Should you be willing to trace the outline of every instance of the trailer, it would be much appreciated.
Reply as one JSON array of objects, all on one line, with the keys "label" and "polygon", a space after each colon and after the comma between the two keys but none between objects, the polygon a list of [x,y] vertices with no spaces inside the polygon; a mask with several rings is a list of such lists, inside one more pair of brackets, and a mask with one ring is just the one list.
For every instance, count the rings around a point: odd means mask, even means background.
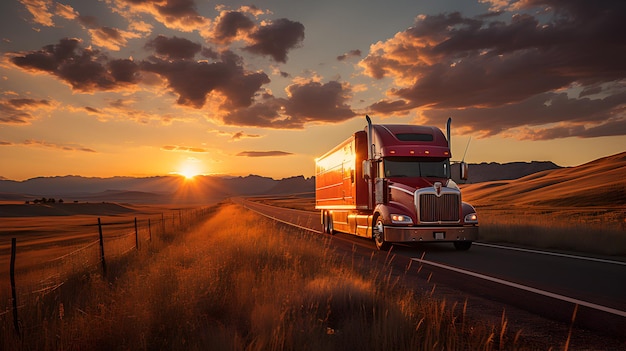
[{"label": "trailer", "polygon": [[[404,125],[374,125],[366,115],[367,125],[364,130],[355,132],[344,141],[317,159],[315,172],[316,194],[315,206],[320,212],[322,228],[325,233],[341,232],[373,239],[378,249],[387,251],[393,243],[451,242],[457,250],[468,250],[478,237],[478,218],[473,206],[462,201],[461,190],[451,176],[450,123],[448,119],[447,138],[439,128],[430,126]],[[463,161],[460,166],[460,179],[467,179],[467,166]]]}]

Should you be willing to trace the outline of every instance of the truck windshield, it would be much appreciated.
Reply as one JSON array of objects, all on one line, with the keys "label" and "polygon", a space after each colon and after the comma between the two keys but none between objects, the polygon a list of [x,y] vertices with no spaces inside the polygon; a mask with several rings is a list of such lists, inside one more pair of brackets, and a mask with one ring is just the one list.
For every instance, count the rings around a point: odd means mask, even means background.
[{"label": "truck windshield", "polygon": [[387,157],[383,159],[382,168],[385,177],[426,177],[449,178],[449,170],[450,168],[449,159],[445,158],[431,158],[409,157]]}]

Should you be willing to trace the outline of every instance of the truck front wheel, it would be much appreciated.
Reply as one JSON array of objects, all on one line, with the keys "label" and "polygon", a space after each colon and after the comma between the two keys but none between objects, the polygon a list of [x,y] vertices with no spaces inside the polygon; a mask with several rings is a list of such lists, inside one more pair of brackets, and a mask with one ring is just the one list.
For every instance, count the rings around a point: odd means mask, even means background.
[{"label": "truck front wheel", "polygon": [[459,251],[465,251],[469,250],[472,244],[472,241],[455,241],[454,244],[455,249]]},{"label": "truck front wheel", "polygon": [[378,219],[376,222],[375,226],[372,228],[373,232],[373,238],[375,242],[377,249],[381,250],[382,251],[387,251],[391,247],[390,243],[384,240],[384,226],[382,220]]}]

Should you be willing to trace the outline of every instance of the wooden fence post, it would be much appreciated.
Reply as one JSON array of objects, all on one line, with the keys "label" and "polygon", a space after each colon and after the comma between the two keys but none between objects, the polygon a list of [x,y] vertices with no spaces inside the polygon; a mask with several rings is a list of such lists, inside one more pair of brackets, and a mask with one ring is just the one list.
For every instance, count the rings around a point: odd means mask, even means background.
[{"label": "wooden fence post", "polygon": [[137,219],[135,216],[134,221],[135,232],[136,242],[136,249],[138,252],[139,248],[138,229],[137,224]]},{"label": "wooden fence post", "polygon": [[164,235],[165,233],[165,224],[164,213],[161,214],[161,218],[162,230],[161,235]]},{"label": "wooden fence post", "polygon": [[18,320],[17,299],[15,283],[15,268],[16,246],[16,238],[12,238],[11,245],[10,273],[11,288],[12,296],[13,319],[15,331],[19,334],[20,333]]},{"label": "wooden fence post", "polygon": [[99,238],[100,244],[101,260],[102,262],[103,276],[106,276],[106,266],[104,250],[103,236],[102,229],[101,220],[102,219],[98,218]]},{"label": "wooden fence post", "polygon": [[149,217],[148,221],[148,225],[149,239],[150,243],[152,240],[151,225],[151,221]]}]

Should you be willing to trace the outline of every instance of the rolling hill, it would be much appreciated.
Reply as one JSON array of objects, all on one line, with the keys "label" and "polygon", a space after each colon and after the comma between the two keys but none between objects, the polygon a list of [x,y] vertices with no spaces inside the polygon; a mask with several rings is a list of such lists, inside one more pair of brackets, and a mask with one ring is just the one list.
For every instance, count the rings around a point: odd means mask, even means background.
[{"label": "rolling hill", "polygon": [[508,206],[515,205],[561,207],[626,207],[626,152],[596,160],[579,166],[555,169],[539,172],[514,180],[502,180],[463,185],[464,200],[479,206],[496,206],[500,204]]}]

